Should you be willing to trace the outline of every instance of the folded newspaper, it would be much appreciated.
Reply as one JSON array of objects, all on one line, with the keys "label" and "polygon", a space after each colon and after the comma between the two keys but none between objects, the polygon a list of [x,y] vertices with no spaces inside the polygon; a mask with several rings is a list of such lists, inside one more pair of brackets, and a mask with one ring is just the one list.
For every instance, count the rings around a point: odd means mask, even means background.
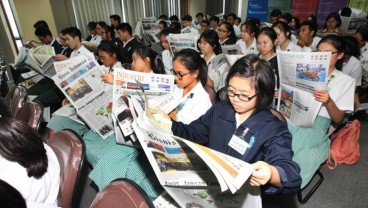
[{"label": "folded newspaper", "polygon": [[190,48],[191,49],[198,51],[197,47],[197,43],[198,37],[199,36],[193,35],[190,33],[186,33],[184,34],[170,34],[166,37],[169,44],[170,50],[172,54],[173,55],[182,49]]},{"label": "folded newspaper", "polygon": [[326,86],[328,78],[328,71],[331,54],[330,52],[299,52],[277,51],[278,66],[280,79],[280,84],[279,97],[277,106],[277,110],[285,116],[293,125],[301,127],[312,127],[315,119],[322,105],[322,103],[315,100],[313,93],[316,90],[327,90]]},{"label": "folded newspaper", "polygon": [[56,74],[53,63],[56,61],[52,58],[55,54],[54,48],[51,46],[43,45],[34,49],[29,52],[25,61],[25,64],[38,73],[48,77],[51,78]]},{"label": "folded newspaper", "polygon": [[[253,171],[253,167],[248,163],[241,160],[184,139],[168,134],[167,129],[161,128],[162,124],[156,125],[156,120],[150,113],[148,101],[145,102],[146,108],[145,113],[137,114],[133,114],[134,119],[133,126],[138,140],[147,156],[160,183],[180,207],[262,207],[259,187],[251,187],[247,182]],[[134,113],[137,107],[140,112],[142,106],[135,102],[131,102],[131,107]]]}]

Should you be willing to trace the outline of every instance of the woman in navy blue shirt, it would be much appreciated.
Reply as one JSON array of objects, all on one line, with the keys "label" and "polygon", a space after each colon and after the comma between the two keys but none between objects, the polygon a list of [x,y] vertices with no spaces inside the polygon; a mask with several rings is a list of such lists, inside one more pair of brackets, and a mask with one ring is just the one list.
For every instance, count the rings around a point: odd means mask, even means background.
[{"label": "woman in navy blue shirt", "polygon": [[292,193],[297,191],[300,187],[301,182],[300,171],[298,164],[292,161],[293,152],[291,147],[292,137],[287,127],[286,123],[281,121],[271,113],[268,107],[271,103],[274,95],[275,77],[268,62],[253,55],[247,55],[236,62],[232,67],[227,77],[227,90],[228,100],[217,103],[202,116],[188,125],[178,122],[173,121],[172,128],[173,134],[200,144],[205,144],[210,148],[227,154],[245,161],[252,164],[255,170],[250,179],[251,186],[261,186],[263,193]]}]

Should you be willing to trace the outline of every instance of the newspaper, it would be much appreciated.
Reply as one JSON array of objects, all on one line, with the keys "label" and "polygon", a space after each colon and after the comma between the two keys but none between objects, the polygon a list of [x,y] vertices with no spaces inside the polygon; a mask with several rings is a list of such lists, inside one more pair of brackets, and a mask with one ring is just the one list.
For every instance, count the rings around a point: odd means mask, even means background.
[{"label": "newspaper", "polygon": [[222,50],[222,53],[228,55],[237,55],[239,51],[240,52],[241,52],[241,48],[240,45],[236,44],[232,44],[234,45],[223,45],[221,46]]},{"label": "newspaper", "polygon": [[105,89],[106,84],[101,81],[101,76],[104,72],[98,63],[94,60],[84,55],[79,56],[64,61],[56,62],[54,64],[57,74],[52,77],[55,83],[65,95],[66,97],[75,108],[77,113],[90,128],[97,133],[104,139],[113,134],[114,130],[111,116],[112,110],[112,90]]},{"label": "newspaper", "polygon": [[55,54],[54,48],[51,46],[45,45],[43,45],[36,48],[29,52],[25,61],[25,64],[38,73],[48,77],[52,78],[56,73],[53,63],[56,61],[52,58]]},{"label": "newspaper", "polygon": [[169,47],[172,54],[173,55],[182,49],[189,48],[198,51],[197,47],[197,43],[198,37],[199,36],[193,35],[191,33],[188,33],[184,34],[170,34],[166,37],[169,44]]},{"label": "newspaper", "polygon": [[147,109],[145,113],[140,115],[133,124],[133,128],[142,147],[145,152],[160,183],[164,188],[179,205],[181,207],[195,206],[202,207],[261,207],[260,191],[258,187],[249,187],[247,180],[251,176],[253,169],[251,165],[239,159],[227,155],[178,137],[165,133],[165,130],[151,125],[153,122],[146,122],[153,119]]},{"label": "newspaper", "polygon": [[133,117],[130,107],[130,98],[132,97],[136,98],[131,102],[136,102],[140,104],[141,108],[139,110],[136,106],[135,112],[139,115],[143,113],[145,100],[141,95],[142,95],[141,87],[143,89],[151,103],[152,103],[151,108],[157,108],[161,109],[167,113],[171,112],[182,100],[182,90],[177,89],[174,84],[175,79],[173,75],[165,75],[149,73],[145,73],[122,69],[115,69],[114,72],[113,103],[113,116],[116,121],[116,125],[121,129],[116,128],[115,131],[117,143],[133,146],[138,146],[135,144],[136,138],[132,127]]},{"label": "newspaper", "polygon": [[277,51],[278,66],[280,78],[280,84],[279,97],[277,106],[277,110],[290,120],[293,125],[303,127],[312,127],[315,119],[322,105],[322,103],[315,100],[313,93],[316,90],[325,90],[328,78],[328,72],[331,53],[329,52],[297,52]]}]

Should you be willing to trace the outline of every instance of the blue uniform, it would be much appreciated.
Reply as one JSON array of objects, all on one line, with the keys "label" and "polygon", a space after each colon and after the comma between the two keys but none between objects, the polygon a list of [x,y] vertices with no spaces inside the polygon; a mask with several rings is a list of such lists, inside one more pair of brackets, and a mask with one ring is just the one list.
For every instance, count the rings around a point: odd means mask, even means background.
[{"label": "blue uniform", "polygon": [[[281,187],[274,187],[268,184],[262,187],[263,193],[286,193],[295,192],[300,189],[301,181],[299,165],[292,160],[293,153],[292,150],[292,137],[287,127],[287,124],[282,122],[267,110],[263,110],[251,116],[237,128],[236,125],[235,111],[232,106],[227,100],[216,104],[205,114],[188,125],[178,122],[173,122],[172,129],[174,135],[202,144],[206,144],[207,147],[243,160],[249,163],[253,163],[259,161],[264,161],[276,167],[280,175],[281,181]],[[245,140],[249,145],[245,153],[242,155],[228,145],[231,139],[234,134]]]}]

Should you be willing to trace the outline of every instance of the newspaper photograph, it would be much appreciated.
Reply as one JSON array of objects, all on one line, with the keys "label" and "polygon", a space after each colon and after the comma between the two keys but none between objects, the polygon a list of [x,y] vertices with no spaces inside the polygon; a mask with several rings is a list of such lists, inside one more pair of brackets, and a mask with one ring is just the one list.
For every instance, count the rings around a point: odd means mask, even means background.
[{"label": "newspaper photograph", "polygon": [[56,84],[66,96],[70,102],[76,109],[77,113],[91,129],[97,133],[103,138],[105,139],[109,136],[114,133],[114,130],[111,116],[112,114],[112,90],[105,90],[105,86],[106,84],[101,81],[101,76],[104,72],[100,65],[95,61],[86,56],[79,56],[64,61],[56,62],[54,64],[57,74],[52,78]]},{"label": "newspaper photograph", "polygon": [[239,51],[240,52],[241,52],[241,48],[240,45],[236,44],[232,44],[234,45],[223,45],[221,46],[222,50],[222,53],[226,55],[237,55]]},{"label": "newspaper photograph", "polygon": [[169,44],[170,50],[173,55],[182,49],[189,48],[198,51],[197,46],[197,44],[198,36],[192,35],[191,33],[188,33],[184,34],[170,34],[166,37]]},{"label": "newspaper photograph", "polygon": [[277,105],[277,110],[281,112],[293,125],[301,127],[312,127],[315,119],[321,107],[322,103],[315,100],[313,93],[316,90],[325,90],[328,77],[328,71],[331,54],[330,52],[299,52],[277,51],[277,55],[280,80],[280,84],[279,97]]}]

